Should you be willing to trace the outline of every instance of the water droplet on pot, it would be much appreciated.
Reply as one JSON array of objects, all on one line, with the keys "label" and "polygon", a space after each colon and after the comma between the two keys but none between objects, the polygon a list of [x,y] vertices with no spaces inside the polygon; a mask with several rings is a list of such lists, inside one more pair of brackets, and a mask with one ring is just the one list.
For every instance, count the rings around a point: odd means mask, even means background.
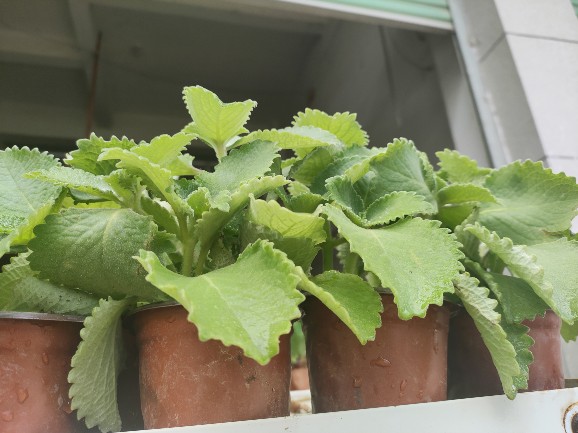
[{"label": "water droplet on pot", "polygon": [[14,418],[13,412],[9,410],[5,410],[0,413],[0,419],[2,419],[2,421],[9,422],[13,420]]},{"label": "water droplet on pot", "polygon": [[370,365],[372,366],[376,366],[384,368],[390,367],[391,366],[391,362],[388,360],[382,357],[378,357],[370,361]]},{"label": "water droplet on pot", "polygon": [[46,352],[43,352],[42,355],[42,362],[46,365],[50,364],[49,363],[49,358]]},{"label": "water droplet on pot", "polygon": [[25,345],[26,347],[30,347],[31,345],[31,340],[27,339],[29,340],[25,340]]},{"label": "water droplet on pot", "polygon": [[27,389],[22,389],[22,388],[17,390],[17,398],[19,403],[24,403],[27,399],[29,395]]},{"label": "water droplet on pot", "polygon": [[407,385],[407,380],[403,379],[400,383],[400,387],[399,385],[400,392],[402,392],[406,389]]},{"label": "water droplet on pot", "polygon": [[167,320],[168,323],[174,323],[176,319],[176,317],[174,316],[170,316]]},{"label": "water droplet on pot", "polygon": [[361,378],[357,376],[353,376],[353,387],[356,388],[360,388],[362,385],[362,378]]}]

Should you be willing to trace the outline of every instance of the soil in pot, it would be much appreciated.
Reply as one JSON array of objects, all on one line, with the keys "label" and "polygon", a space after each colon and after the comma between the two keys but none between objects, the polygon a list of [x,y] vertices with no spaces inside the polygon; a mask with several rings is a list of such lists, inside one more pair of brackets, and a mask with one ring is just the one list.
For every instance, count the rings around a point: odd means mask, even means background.
[{"label": "soil in pot", "polygon": [[[500,381],[489,352],[484,343],[470,316],[462,309],[451,321],[449,338],[448,397],[454,399],[504,394]],[[548,310],[543,318],[538,316],[535,320],[522,322],[530,328],[529,335],[534,339],[535,343],[530,349],[534,356],[534,360],[529,369],[529,382],[528,391],[536,391],[558,389],[564,388],[564,381],[561,352],[561,343],[560,332],[561,322],[554,312]]]},{"label": "soil in pot", "polygon": [[445,307],[431,306],[424,319],[416,318],[406,321],[399,319],[396,306],[391,295],[381,295],[385,310],[382,314],[382,327],[377,330],[375,341],[361,345],[355,336],[334,314],[315,298],[308,298],[303,305],[305,311],[304,322],[313,411],[317,413],[446,400],[447,344],[449,313]]},{"label": "soil in pot", "polygon": [[[3,313],[0,319],[0,433],[77,433],[86,431],[84,425],[76,420],[76,413],[72,412],[68,395],[69,385],[67,381],[71,359],[80,341],[80,330],[82,326],[82,318],[75,321],[58,321],[58,316],[42,314],[33,314],[21,313],[9,314]],[[41,318],[45,320],[30,319],[30,317]],[[17,316],[29,318],[14,318]]]},{"label": "soil in pot", "polygon": [[170,306],[142,310],[133,316],[139,350],[140,367],[141,404],[145,428],[160,428],[214,423],[285,416],[289,414],[290,354],[288,334],[282,337],[280,352],[265,367],[244,356],[242,350],[236,347],[227,347],[215,340],[200,343],[196,326],[187,321],[187,312],[182,306]]}]

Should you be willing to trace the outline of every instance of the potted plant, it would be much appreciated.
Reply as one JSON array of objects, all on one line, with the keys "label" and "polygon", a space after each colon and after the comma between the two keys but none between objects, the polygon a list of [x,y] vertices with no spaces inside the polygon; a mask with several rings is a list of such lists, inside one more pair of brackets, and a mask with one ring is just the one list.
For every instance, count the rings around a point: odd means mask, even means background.
[{"label": "potted plant", "polygon": [[[478,322],[466,304],[466,310],[472,317],[489,351],[485,348],[466,314],[457,315],[451,329],[450,390],[457,397],[498,394],[501,387],[509,397],[514,397],[516,389],[540,390],[560,388],[564,386],[560,349],[560,325],[566,339],[575,339],[578,308],[575,289],[578,281],[572,272],[567,272],[578,264],[578,243],[567,234],[578,205],[578,187],[574,178],[545,169],[541,162],[517,161],[497,169],[479,168],[474,161],[452,150],[437,153],[440,163],[439,175],[447,184],[444,191],[467,192],[474,200],[457,204],[447,199],[439,218],[454,229],[464,246],[466,268],[474,278],[469,280],[481,284],[489,289],[493,304],[498,304],[493,321],[482,323]],[[512,362],[510,373],[506,374],[505,351],[497,352],[491,335],[496,323],[500,326],[515,350],[520,369],[517,373]],[[499,374],[491,367],[490,353]],[[481,374],[472,374],[471,368],[479,368]]]},{"label": "potted plant", "polygon": [[69,385],[67,381],[71,358],[80,340],[80,329],[84,318],[99,301],[83,292],[58,286],[38,278],[37,273],[30,268],[26,246],[33,236],[32,229],[50,213],[58,209],[63,198],[63,189],[34,180],[21,177],[30,170],[51,168],[59,165],[58,161],[46,153],[28,149],[7,148],[0,153],[0,256],[11,257],[0,275],[0,430],[7,433],[53,431],[68,433],[79,432],[83,426],[75,422],[68,395]]}]

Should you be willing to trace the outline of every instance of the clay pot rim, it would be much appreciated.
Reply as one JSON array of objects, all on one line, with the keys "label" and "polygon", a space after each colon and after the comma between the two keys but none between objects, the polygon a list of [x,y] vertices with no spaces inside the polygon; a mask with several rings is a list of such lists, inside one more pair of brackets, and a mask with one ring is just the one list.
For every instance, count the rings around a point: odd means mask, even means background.
[{"label": "clay pot rim", "polygon": [[39,321],[71,322],[76,322],[80,323],[84,322],[86,316],[72,315],[66,315],[46,313],[28,312],[20,312],[4,311],[0,311],[0,319],[34,320]]}]

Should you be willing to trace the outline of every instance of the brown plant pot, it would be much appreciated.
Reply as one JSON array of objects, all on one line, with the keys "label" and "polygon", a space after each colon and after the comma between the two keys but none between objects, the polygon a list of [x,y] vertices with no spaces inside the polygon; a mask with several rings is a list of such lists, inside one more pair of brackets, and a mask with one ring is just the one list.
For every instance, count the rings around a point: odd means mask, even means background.
[{"label": "brown plant pot", "polygon": [[[451,321],[449,339],[448,396],[453,399],[485,396],[503,394],[502,386],[489,352],[482,339],[472,319],[463,309]],[[562,366],[560,333],[561,321],[553,311],[547,311],[544,317],[538,317],[532,321],[526,321],[522,323],[530,328],[529,335],[534,339],[535,343],[530,349],[534,356],[534,362],[530,365],[529,374],[528,391],[538,391],[564,388],[564,379]]]},{"label": "brown plant pot", "polygon": [[0,433],[77,433],[86,431],[85,426],[76,420],[76,414],[72,412],[68,395],[69,385],[67,380],[71,359],[80,341],[80,333],[83,317],[63,316],[35,313],[14,313],[0,312]]},{"label": "brown plant pot", "polygon": [[309,297],[303,305],[306,314],[303,319],[306,343],[313,411],[317,413],[446,400],[447,344],[449,313],[445,307],[431,306],[425,319],[414,318],[408,321],[399,320],[397,308],[391,295],[382,295],[384,310],[382,314],[382,327],[377,330],[376,340],[362,346],[352,332],[328,309],[317,299]]},{"label": "brown plant pot", "polygon": [[141,404],[145,428],[161,428],[287,416],[289,412],[290,357],[289,335],[282,336],[280,351],[266,366],[262,366],[253,360],[244,356],[242,350],[236,347],[227,347],[215,340],[200,343],[196,326],[187,321],[187,312],[183,307],[173,305],[157,308],[144,309],[134,314],[134,320],[140,359],[140,376]]}]

